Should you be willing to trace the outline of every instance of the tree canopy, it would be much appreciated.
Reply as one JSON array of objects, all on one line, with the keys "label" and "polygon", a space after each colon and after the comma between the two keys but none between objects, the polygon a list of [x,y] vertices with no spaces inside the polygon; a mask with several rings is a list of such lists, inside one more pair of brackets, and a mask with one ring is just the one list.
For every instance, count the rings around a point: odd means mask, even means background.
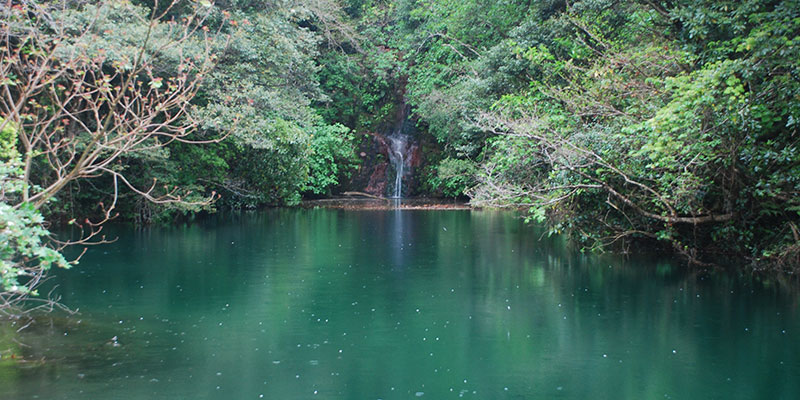
[{"label": "tree canopy", "polygon": [[549,224],[553,233],[566,232],[589,249],[628,249],[631,243],[652,242],[665,244],[696,264],[707,264],[721,253],[763,264],[797,267],[800,254],[800,203],[798,133],[800,3],[796,1],[618,1],[588,0],[528,2],[438,1],[398,3],[395,28],[403,34],[408,68],[409,96],[421,123],[444,145],[444,155],[435,175],[440,187],[455,184],[477,204],[527,208],[531,219]]}]

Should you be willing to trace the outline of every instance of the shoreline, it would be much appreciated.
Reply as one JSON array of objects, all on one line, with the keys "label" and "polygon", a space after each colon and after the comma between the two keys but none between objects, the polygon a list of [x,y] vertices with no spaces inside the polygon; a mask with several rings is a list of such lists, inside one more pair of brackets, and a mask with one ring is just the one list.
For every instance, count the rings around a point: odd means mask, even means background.
[{"label": "shoreline", "polygon": [[298,206],[302,208],[317,208],[315,207],[349,210],[456,210],[471,210],[476,209],[465,202],[443,199],[421,198],[365,198],[335,197],[331,198],[308,200],[303,200]]}]

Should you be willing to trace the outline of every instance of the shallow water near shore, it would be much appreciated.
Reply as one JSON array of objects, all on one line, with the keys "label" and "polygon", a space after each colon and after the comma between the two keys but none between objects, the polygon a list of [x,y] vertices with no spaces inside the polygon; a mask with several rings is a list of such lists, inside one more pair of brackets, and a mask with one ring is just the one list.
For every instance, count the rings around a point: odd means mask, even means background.
[{"label": "shallow water near shore", "polygon": [[306,208],[219,215],[199,223],[179,227],[143,229],[110,227],[118,242],[90,249],[77,268],[56,272],[52,282],[63,302],[81,313],[46,317],[19,333],[7,325],[0,332],[0,399],[447,399],[451,398],[496,399],[795,399],[800,397],[800,299],[796,289],[746,275],[696,273],[661,257],[586,256],[508,213],[494,211],[386,209],[358,210]]}]

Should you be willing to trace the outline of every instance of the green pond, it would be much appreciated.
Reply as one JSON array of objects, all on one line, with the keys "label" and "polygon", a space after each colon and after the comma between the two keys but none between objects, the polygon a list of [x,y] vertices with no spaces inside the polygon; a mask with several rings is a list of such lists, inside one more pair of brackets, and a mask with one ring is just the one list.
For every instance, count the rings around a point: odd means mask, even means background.
[{"label": "green pond", "polygon": [[51,314],[20,332],[5,323],[0,331],[0,398],[9,399],[567,399],[800,399],[800,299],[795,288],[747,275],[693,272],[666,258],[586,255],[505,212],[457,210],[344,210],[320,209],[282,209],[223,215],[182,227],[141,229],[109,227],[117,242],[90,249],[76,269],[55,272],[55,292],[79,315]]}]

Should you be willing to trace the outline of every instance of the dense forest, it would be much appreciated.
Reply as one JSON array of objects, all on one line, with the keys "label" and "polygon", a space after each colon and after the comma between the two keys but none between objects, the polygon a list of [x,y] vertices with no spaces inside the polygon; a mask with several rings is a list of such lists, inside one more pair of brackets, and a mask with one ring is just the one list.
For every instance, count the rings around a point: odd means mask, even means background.
[{"label": "dense forest", "polygon": [[[500,0],[365,0],[83,1],[2,1],[0,8],[0,271],[3,306],[13,304],[33,290],[49,267],[71,265],[60,251],[66,246],[103,242],[102,224],[114,218],[140,224],[164,223],[225,208],[296,205],[304,198],[326,197],[352,189],[369,164],[381,162],[375,136],[392,128],[400,116],[411,122],[419,154],[410,195],[467,198],[474,207],[511,207],[589,251],[631,251],[646,245],[675,252],[691,264],[705,266],[726,257],[740,264],[793,272],[800,264],[800,2],[796,0],[713,1],[709,0]],[[77,238],[63,243],[49,235],[55,225],[72,226]]]}]

